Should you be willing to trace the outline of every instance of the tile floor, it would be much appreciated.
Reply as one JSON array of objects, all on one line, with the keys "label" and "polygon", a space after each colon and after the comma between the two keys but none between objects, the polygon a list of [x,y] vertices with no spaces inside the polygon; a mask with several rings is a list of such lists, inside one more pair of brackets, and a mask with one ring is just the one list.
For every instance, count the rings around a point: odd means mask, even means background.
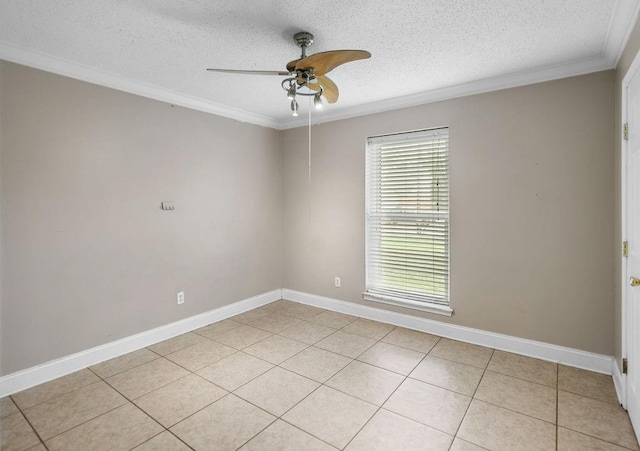
[{"label": "tile floor", "polygon": [[618,404],[610,377],[286,301],[279,301],[83,370],[0,400],[0,449],[5,450],[243,450],[363,450],[448,450],[463,451],[486,450],[640,450],[627,415]]}]

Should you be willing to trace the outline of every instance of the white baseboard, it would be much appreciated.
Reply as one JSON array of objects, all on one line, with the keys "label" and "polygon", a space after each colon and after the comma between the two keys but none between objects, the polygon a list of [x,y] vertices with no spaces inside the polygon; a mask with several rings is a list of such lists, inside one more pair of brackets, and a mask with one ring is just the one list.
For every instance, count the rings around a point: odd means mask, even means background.
[{"label": "white baseboard", "polygon": [[173,337],[272,302],[281,299],[282,290],[279,289],[259,295],[172,323],[67,356],[30,368],[0,377],[0,398],[96,364],[145,347]]},{"label": "white baseboard", "polygon": [[614,357],[612,366],[613,372],[613,380],[616,391],[620,403],[626,410],[626,375],[621,373],[620,369],[617,362]]},{"label": "white baseboard", "polygon": [[5,376],[0,377],[0,398],[133,351],[264,305],[282,298],[339,312],[395,325],[436,335],[550,361],[605,374],[612,375],[618,396],[622,404],[625,398],[624,389],[624,379],[613,357],[476,329],[441,322],[428,319],[287,289],[278,289],[213,310],[83,351]]},{"label": "white baseboard", "polygon": [[284,288],[281,295],[285,299],[359,317],[388,323],[407,328],[440,336],[545,360],[609,375],[613,372],[613,357],[526,339],[471,328],[432,320],[320,296],[314,295]]}]

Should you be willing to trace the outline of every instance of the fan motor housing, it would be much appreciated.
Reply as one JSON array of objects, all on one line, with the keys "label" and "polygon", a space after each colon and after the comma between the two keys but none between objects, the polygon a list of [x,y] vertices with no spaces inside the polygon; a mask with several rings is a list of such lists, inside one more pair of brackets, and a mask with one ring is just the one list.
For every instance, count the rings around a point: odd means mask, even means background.
[{"label": "fan motor housing", "polygon": [[312,45],[314,41],[314,35],[308,32],[304,31],[300,32],[299,32],[294,35],[294,40],[299,47],[303,48],[308,47]]}]

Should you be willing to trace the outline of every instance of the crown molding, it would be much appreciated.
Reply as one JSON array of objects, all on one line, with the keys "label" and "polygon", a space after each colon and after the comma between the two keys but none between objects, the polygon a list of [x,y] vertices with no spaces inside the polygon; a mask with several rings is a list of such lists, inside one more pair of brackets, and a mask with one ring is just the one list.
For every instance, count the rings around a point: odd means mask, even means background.
[{"label": "crown molding", "polygon": [[[326,111],[313,117],[313,123],[318,124],[383,112],[398,109],[421,105],[445,100],[521,86],[606,70],[613,69],[613,63],[607,58],[600,56],[563,64],[509,74],[508,75],[483,79],[457,85],[396,98],[389,99],[334,111]],[[297,117],[278,122],[277,128],[284,130],[307,125],[307,119],[303,117]]]},{"label": "crown molding", "polygon": [[[640,0],[617,0],[610,21],[607,35],[600,54],[593,57],[556,65],[498,76],[400,97],[334,110],[325,110],[313,118],[313,123],[318,124],[420,105],[434,102],[532,84],[615,68],[623,52],[640,12]],[[278,130],[284,130],[307,125],[307,119],[303,117],[281,119],[257,114],[220,104],[98,69],[16,45],[0,39],[0,59],[28,66],[91,83],[176,105]]]},{"label": "crown molding", "polygon": [[221,116],[240,121],[266,127],[277,128],[277,121],[269,117],[230,107],[191,96],[155,85],[105,71],[68,60],[36,51],[4,41],[0,39],[0,59],[54,73],[60,75],[122,91],[167,103]]},{"label": "crown molding", "polygon": [[613,68],[617,65],[628,42],[631,33],[637,21],[640,10],[640,2],[637,0],[617,0],[610,21],[606,39],[603,45],[602,52],[610,61]]}]

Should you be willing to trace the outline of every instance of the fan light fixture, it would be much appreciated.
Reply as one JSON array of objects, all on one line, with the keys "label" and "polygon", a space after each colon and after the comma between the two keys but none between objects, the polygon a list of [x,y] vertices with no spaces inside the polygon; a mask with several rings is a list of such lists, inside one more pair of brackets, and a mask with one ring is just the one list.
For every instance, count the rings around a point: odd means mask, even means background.
[{"label": "fan light fixture", "polygon": [[313,69],[300,72],[303,72],[297,76],[284,79],[281,84],[282,88],[287,92],[287,98],[292,101],[291,106],[293,116],[297,116],[298,105],[296,101],[296,96],[314,97],[314,107],[317,109],[322,109],[323,104],[321,99],[324,89],[320,83],[313,75]]}]

